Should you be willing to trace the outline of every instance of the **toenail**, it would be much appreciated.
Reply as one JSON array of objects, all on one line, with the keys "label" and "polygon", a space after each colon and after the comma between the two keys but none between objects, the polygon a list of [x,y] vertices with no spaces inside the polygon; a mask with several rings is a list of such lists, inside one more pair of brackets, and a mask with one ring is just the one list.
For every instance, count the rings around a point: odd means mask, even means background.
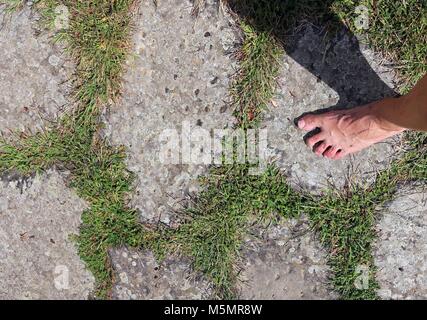
[{"label": "toenail", "polygon": [[302,129],[305,127],[305,121],[303,120],[299,120],[298,125],[299,128]]}]

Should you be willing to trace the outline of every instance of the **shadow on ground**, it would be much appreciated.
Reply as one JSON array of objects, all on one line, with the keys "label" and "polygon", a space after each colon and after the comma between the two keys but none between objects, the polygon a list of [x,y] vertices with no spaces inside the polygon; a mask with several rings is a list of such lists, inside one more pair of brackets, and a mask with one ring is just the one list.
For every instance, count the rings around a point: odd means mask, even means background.
[{"label": "shadow on ground", "polygon": [[[259,32],[270,32],[282,43],[285,50],[288,55],[311,73],[316,76],[318,80],[324,82],[339,95],[339,101],[333,108],[342,108],[365,104],[386,97],[395,96],[396,92],[385,83],[371,67],[361,51],[358,39],[332,10],[333,0],[230,0],[229,5],[243,20],[250,24]],[[338,47],[331,45],[332,37],[337,34],[342,38],[348,38],[349,46]],[[316,29],[316,37],[310,37],[310,41],[306,41],[307,28]],[[353,77],[350,68],[358,65],[357,77]],[[301,42],[305,42],[307,44],[301,47]]]}]

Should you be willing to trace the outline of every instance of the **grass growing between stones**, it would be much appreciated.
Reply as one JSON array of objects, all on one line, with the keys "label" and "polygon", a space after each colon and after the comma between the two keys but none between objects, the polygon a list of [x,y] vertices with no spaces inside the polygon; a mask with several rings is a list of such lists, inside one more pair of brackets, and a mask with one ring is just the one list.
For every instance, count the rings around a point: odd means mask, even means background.
[{"label": "grass growing between stones", "polygon": [[180,227],[175,230],[170,229],[165,230],[157,242],[151,242],[157,246],[153,250],[160,256],[177,251],[194,259],[194,268],[204,273],[213,283],[217,293],[220,297],[229,299],[236,296],[235,287],[237,275],[236,263],[239,259],[239,252],[244,239],[251,225],[265,220],[274,221],[277,217],[276,213],[280,212],[287,217],[295,217],[298,212],[297,208],[300,203],[300,196],[289,187],[284,178],[276,168],[270,167],[260,176],[250,175],[248,166],[244,165],[214,167],[202,180],[203,190],[198,196],[181,215],[185,217]]},{"label": "grass growing between stones", "polygon": [[[78,195],[88,202],[89,208],[83,213],[79,236],[75,236],[79,254],[96,279],[95,295],[100,298],[107,298],[112,285],[112,274],[107,251],[110,247],[125,245],[139,247],[143,241],[144,233],[136,211],[128,207],[127,195],[132,191],[133,176],[126,168],[124,160],[126,156],[124,149],[110,146],[102,139],[98,132],[101,127],[98,119],[102,107],[112,102],[119,93],[121,85],[120,80],[123,69],[123,65],[129,49],[128,40],[134,1],[128,0],[113,1],[105,0],[67,0],[63,1],[43,0],[34,2],[45,26],[56,27],[63,11],[57,8],[65,5],[69,13],[66,19],[67,25],[55,34],[56,40],[65,42],[70,54],[76,62],[75,93],[75,107],[72,113],[65,116],[54,126],[34,135],[22,133],[0,140],[0,172],[16,171],[24,175],[42,171],[53,165],[71,171],[70,185],[75,188]],[[3,1],[9,10],[21,8],[25,1]]]},{"label": "grass growing between stones", "polygon": [[[376,238],[375,225],[377,214],[376,210],[392,199],[400,183],[417,180],[427,181],[427,135],[420,133],[409,133],[407,137],[407,149],[403,154],[401,158],[392,163],[390,167],[377,175],[376,180],[373,184],[365,188],[352,184],[342,191],[330,191],[321,197],[314,197],[306,196],[307,202],[302,206],[302,210],[309,215],[314,227],[317,232],[322,243],[330,249],[329,264],[334,275],[331,280],[335,289],[343,299],[377,299],[376,290],[379,286],[375,280],[376,269],[373,263],[372,246]],[[361,275],[367,276],[368,281],[367,286],[361,290],[356,287],[355,283],[362,285],[359,281]]]},{"label": "grass growing between stones", "polygon": [[[253,199],[261,198],[269,213],[282,214],[286,217],[306,213],[310,218],[313,227],[322,243],[330,252],[328,262],[332,272],[331,284],[342,299],[379,299],[375,291],[379,287],[375,279],[372,248],[376,235],[375,229],[376,209],[391,200],[399,183],[410,180],[427,178],[426,134],[408,134],[408,150],[386,170],[378,174],[375,183],[367,187],[349,184],[344,190],[328,190],[320,197],[306,193],[300,194],[293,193],[278,170],[271,166],[268,172],[275,172],[276,178],[259,185],[259,181],[248,177],[247,166],[232,167],[217,175],[217,168],[211,171],[206,192],[201,193],[195,204],[195,215],[181,227],[177,234],[165,237],[195,259],[196,268],[206,272],[226,297],[232,296],[235,276],[232,272],[238,259],[243,234],[237,231],[237,226],[248,225],[248,216],[263,217],[263,208],[239,206],[240,201],[222,202],[230,195],[238,195],[236,199],[243,199],[245,203]],[[256,126],[270,102],[276,89],[275,83],[280,65],[279,60],[283,53],[282,44],[275,34],[279,25],[295,26],[293,13],[309,17],[315,12],[315,22],[332,22],[331,13],[336,14],[354,30],[355,9],[358,4],[365,4],[375,16],[368,31],[368,38],[373,47],[386,52],[393,60],[402,62],[401,74],[406,82],[402,87],[410,86],[426,72],[426,51],[425,38],[427,27],[424,17],[420,18],[420,12],[425,12],[425,5],[417,1],[406,2],[337,0],[333,1],[265,1],[237,0],[224,2],[243,9],[240,15],[244,41],[240,55],[240,69],[231,89],[239,125],[245,129]],[[278,194],[274,193],[263,199],[264,190],[282,190]],[[265,202],[282,205],[269,207]],[[361,276],[366,279],[367,283],[360,282]],[[413,21],[422,21],[416,27]],[[218,245],[218,241],[229,246]],[[224,259],[211,261],[215,257]],[[286,14],[280,15],[282,8]],[[242,189],[251,191],[241,193]],[[235,181],[236,171],[239,178]],[[384,37],[383,29],[387,31]],[[399,30],[397,36],[394,30]]]},{"label": "grass growing between stones", "polygon": [[333,9],[346,23],[356,34],[361,32],[355,28],[354,20],[359,16],[355,11],[355,7],[362,4],[368,8],[369,25],[367,30],[362,30],[363,35],[366,36],[368,43],[376,50],[383,53],[389,60],[397,63],[395,69],[399,72],[402,79],[402,91],[406,91],[412,87],[427,71],[427,2],[418,0],[392,1],[394,0],[341,0],[334,3]]},{"label": "grass growing between stones", "polygon": [[[239,165],[213,168],[203,181],[204,190],[182,214],[183,221],[177,229],[163,229],[149,231],[139,224],[137,212],[128,207],[127,196],[132,191],[133,177],[124,165],[125,151],[108,145],[99,135],[99,114],[101,109],[120,94],[120,81],[124,61],[129,50],[128,41],[131,15],[134,1],[128,0],[41,0],[35,2],[46,26],[54,27],[58,5],[63,4],[69,9],[69,27],[58,32],[55,39],[66,42],[70,54],[76,61],[75,97],[76,105],[74,112],[60,120],[58,125],[37,134],[18,134],[0,141],[0,172],[17,171],[24,175],[42,171],[53,165],[72,171],[70,184],[90,206],[82,215],[83,222],[76,240],[80,255],[96,279],[96,296],[107,299],[112,283],[112,274],[107,251],[109,247],[124,245],[151,248],[160,256],[178,251],[193,258],[195,269],[204,272],[216,287],[218,294],[226,298],[234,297],[240,248],[248,227],[255,222],[266,219],[274,219],[276,213],[288,217],[296,217],[303,212],[309,215],[322,243],[330,249],[329,264],[333,272],[332,284],[341,297],[347,299],[375,299],[377,285],[374,279],[375,269],[372,262],[372,243],[374,239],[375,208],[391,198],[399,181],[427,178],[426,135],[412,135],[409,150],[387,170],[379,174],[374,184],[369,187],[350,186],[342,191],[329,191],[322,197],[296,193],[287,185],[286,180],[278,170],[271,166],[260,176],[249,176],[249,166]],[[245,38],[240,55],[240,69],[230,90],[240,126],[245,129],[255,127],[276,90],[276,81],[283,49],[273,30],[282,21],[275,6],[259,6],[260,1],[248,1],[257,7],[254,11],[260,20],[240,20]],[[368,32],[374,46],[383,48],[408,67],[401,68],[411,83],[425,72],[425,42],[415,41],[425,35],[426,22],[410,10],[410,5],[422,10],[425,6],[413,0],[400,3],[385,0],[366,3],[375,7],[375,17]],[[356,1],[340,0],[333,2],[306,0],[286,2],[294,6],[303,4],[303,10],[325,7],[325,3],[332,5],[342,18],[351,21]],[[359,290],[354,286],[360,264],[368,267],[369,285],[368,290]],[[13,0],[3,1],[11,11],[21,8],[25,1]],[[395,28],[400,31],[398,37],[390,36]],[[289,15],[302,7],[290,7]],[[389,36],[385,37],[382,30],[387,30]]]},{"label": "grass growing between stones", "polygon": [[[250,175],[251,164],[227,165],[211,168],[208,174],[201,178],[203,190],[180,215],[184,217],[178,229],[162,229],[156,240],[146,244],[160,257],[176,252],[193,258],[195,270],[203,272],[214,285],[215,292],[219,297],[229,299],[236,297],[237,267],[239,260],[239,253],[244,239],[252,225],[267,219],[274,220],[278,212],[287,217],[295,217],[299,212],[300,196],[289,187],[280,171],[271,165],[261,176]],[[239,128],[245,130],[258,126],[262,113],[267,107],[273,97],[276,87],[276,81],[280,68],[280,60],[284,52],[278,41],[272,36],[271,32],[257,32],[246,20],[239,21],[244,37],[244,42],[241,49],[236,54],[240,63],[240,67],[233,81],[230,91],[232,102]],[[196,1],[196,12],[203,9],[203,1]]]},{"label": "grass growing between stones", "polygon": [[240,59],[240,68],[237,74],[231,89],[231,93],[233,100],[233,106],[235,110],[235,115],[241,128],[246,129],[258,125],[262,112],[267,109],[270,102],[274,95],[276,86],[276,80],[280,70],[280,60],[284,53],[282,48],[274,37],[268,32],[258,32],[250,25],[244,22],[240,23],[245,39],[242,47],[238,55]]},{"label": "grass growing between stones", "polygon": [[[372,247],[376,235],[374,231],[376,209],[392,199],[399,183],[417,180],[427,181],[427,134],[410,132],[405,135],[406,148],[399,159],[392,163],[389,168],[379,173],[374,184],[365,189],[355,186],[334,195],[332,192],[317,200],[319,205],[307,207],[310,215],[323,243],[330,247],[332,254],[329,262],[335,275],[331,282],[344,299],[373,299],[377,298],[375,290],[378,286],[375,281],[375,268],[373,264]],[[414,0],[399,2],[389,0],[373,1],[350,1],[336,1],[333,6],[334,11],[338,14],[355,33],[360,33],[354,26],[353,20],[358,16],[353,9],[359,4],[365,5],[369,10],[369,29],[362,32],[371,46],[382,53],[392,61],[397,63],[396,68],[402,80],[400,85],[402,94],[406,92],[427,72],[427,47],[426,43],[427,25],[427,3]],[[354,285],[357,275],[361,273],[354,269],[361,266],[367,266],[369,271],[369,285],[368,290],[357,290]]]}]

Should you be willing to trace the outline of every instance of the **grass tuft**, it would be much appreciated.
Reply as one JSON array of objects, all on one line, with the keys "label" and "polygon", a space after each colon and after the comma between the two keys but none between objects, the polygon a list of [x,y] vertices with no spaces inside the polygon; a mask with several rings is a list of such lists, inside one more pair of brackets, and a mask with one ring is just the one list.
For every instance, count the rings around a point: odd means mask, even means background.
[{"label": "grass tuft", "polygon": [[[420,78],[427,73],[427,1],[411,0],[400,1],[388,0],[341,0],[335,1],[333,9],[346,23],[354,32],[365,35],[370,45],[378,51],[383,53],[388,59],[396,64],[395,68],[402,78],[402,92],[406,92],[415,85]],[[369,11],[369,26],[367,30],[356,30],[354,22],[357,17],[355,10],[356,5],[365,5]]]},{"label": "grass tuft", "polygon": [[[417,180],[427,180],[427,133],[409,133],[406,138],[407,148],[401,158],[392,163],[390,167],[378,174],[374,183],[366,188],[356,185],[349,185],[343,190],[334,191],[330,190],[320,197],[306,195],[302,210],[308,214],[321,241],[330,251],[328,263],[334,275],[331,281],[335,289],[343,299],[377,299],[376,291],[379,287],[375,279],[376,268],[373,262],[372,247],[376,237],[375,226],[377,215],[377,210],[393,199],[399,183],[405,183]],[[361,276],[360,271],[364,268],[369,281],[368,286],[362,290],[355,287],[355,281]]]},{"label": "grass tuft", "polygon": [[231,87],[231,95],[233,99],[232,103],[235,110],[234,114],[241,128],[247,129],[257,125],[261,119],[262,112],[266,110],[274,95],[276,88],[276,80],[279,73],[281,64],[280,60],[284,53],[278,42],[270,32],[258,32],[248,24],[242,21],[241,26],[244,36],[244,42],[241,50],[239,54],[240,68]]},{"label": "grass tuft", "polygon": [[[136,248],[142,245],[145,234],[136,211],[128,207],[128,194],[133,191],[133,175],[126,169],[125,162],[126,155],[124,148],[109,146],[100,136],[99,115],[102,107],[113,102],[120,93],[123,65],[129,50],[128,41],[130,29],[130,23],[134,6],[134,0],[66,0],[62,1],[50,0],[40,0],[35,2],[35,9],[40,13],[44,27],[57,28],[56,20],[62,11],[57,9],[59,5],[67,7],[69,23],[66,28],[55,30],[55,40],[64,42],[70,55],[76,62],[75,88],[74,95],[76,107],[71,114],[66,115],[50,128],[36,134],[16,133],[0,141],[0,172],[16,171],[26,176],[34,172],[39,173],[54,165],[68,169],[71,173],[70,184],[81,198],[87,201],[89,208],[83,214],[79,234],[75,238],[79,254],[96,279],[95,296],[99,298],[108,298],[112,284],[112,272],[108,257],[108,249],[115,246],[128,245]],[[3,1],[10,11],[22,8],[13,1]]]},{"label": "grass tuft", "polygon": [[[345,191],[330,191],[319,197],[307,195],[307,201],[303,206],[305,211],[308,215],[321,243],[329,249],[328,263],[333,275],[331,282],[335,291],[340,294],[341,299],[357,300],[361,299],[366,300],[377,299],[376,291],[379,287],[375,279],[376,269],[373,262],[372,247],[376,234],[374,229],[375,225],[376,208],[392,197],[394,189],[392,185],[377,184],[369,188],[363,188],[359,186],[348,186]],[[356,287],[356,282],[363,275],[368,280],[367,287]],[[364,269],[365,274],[361,274]]]},{"label": "grass tuft", "polygon": [[218,296],[229,299],[235,297],[236,269],[236,264],[239,260],[239,252],[245,236],[251,225],[267,221],[276,221],[279,213],[287,217],[294,217],[298,215],[300,198],[287,184],[281,173],[275,167],[270,167],[260,176],[250,175],[248,165],[232,165],[212,168],[208,175],[204,176],[201,180],[203,190],[187,209],[181,213],[181,217],[185,217],[179,227],[175,230],[170,229],[163,232],[158,241],[154,250],[159,256],[163,256],[167,253],[171,254],[178,251],[182,254],[193,258],[195,270],[203,272],[215,286]]},{"label": "grass tuft", "polygon": [[[340,191],[329,190],[321,198],[293,191],[277,168],[271,166],[260,176],[249,175],[249,165],[239,165],[215,167],[202,180],[203,190],[181,214],[181,225],[175,229],[149,229],[139,224],[137,212],[128,207],[127,195],[133,191],[133,176],[125,167],[125,150],[120,147],[111,147],[98,135],[100,109],[115,100],[120,94],[123,65],[129,50],[130,23],[135,0],[39,0],[34,2],[45,26],[54,29],[58,5],[65,5],[69,11],[69,27],[56,31],[55,39],[66,43],[70,54],[76,62],[75,95],[76,109],[51,128],[35,134],[19,133],[0,140],[0,172],[16,171],[24,175],[42,171],[54,165],[69,169],[72,175],[70,184],[90,206],[83,214],[80,234],[75,237],[80,255],[96,279],[96,297],[109,298],[113,277],[108,255],[108,248],[123,245],[151,248],[159,257],[177,252],[192,257],[195,269],[204,272],[215,286],[220,297],[235,298],[236,270],[241,246],[248,228],[255,223],[270,220],[276,221],[277,216],[296,217],[302,212],[307,213],[322,243],[330,249],[329,264],[333,272],[332,284],[344,299],[376,299],[375,269],[372,254],[376,208],[391,199],[399,182],[427,178],[427,134],[408,134],[408,151],[389,168],[379,174],[374,184],[368,187],[350,186]],[[351,27],[355,18],[354,9],[357,4],[366,4],[372,13],[371,25],[367,33],[370,43],[400,63],[400,70],[408,86],[412,84],[426,72],[427,35],[426,3],[414,0],[399,2],[388,0],[339,0],[331,1],[309,0],[293,1],[265,0],[228,0],[232,8],[247,8],[240,12],[240,23],[244,36],[243,46],[239,54],[240,68],[232,85],[231,93],[240,127],[247,129],[257,125],[274,94],[284,45],[279,35],[297,24],[296,17],[309,19],[313,22],[329,23],[334,21],[331,15],[331,9]],[[357,268],[362,265],[368,267],[369,285],[366,290],[357,289],[354,284],[358,276]],[[9,12],[21,9],[26,0],[0,0]],[[205,1],[196,1],[199,11]]]}]

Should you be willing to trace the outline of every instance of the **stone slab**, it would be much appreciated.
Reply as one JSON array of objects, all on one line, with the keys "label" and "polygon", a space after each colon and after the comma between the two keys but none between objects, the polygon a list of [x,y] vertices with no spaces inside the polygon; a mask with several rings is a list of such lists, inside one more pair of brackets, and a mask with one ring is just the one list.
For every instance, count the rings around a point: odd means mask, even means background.
[{"label": "stone slab", "polygon": [[[165,130],[175,130],[180,136],[184,131],[183,126],[185,121],[193,131],[198,128],[209,130],[222,129],[233,123],[234,119],[226,103],[230,78],[234,71],[234,63],[230,54],[237,40],[228,18],[212,2],[197,19],[191,15],[192,5],[190,1],[172,0],[157,1],[156,7],[151,0],[142,0],[135,21],[133,40],[134,56],[128,62],[127,72],[124,78],[123,100],[106,114],[106,134],[113,144],[126,146],[129,151],[128,168],[138,176],[138,187],[131,203],[141,211],[141,220],[170,223],[170,212],[181,207],[183,198],[193,192],[198,191],[197,177],[206,171],[208,166],[182,161],[183,151],[177,155],[182,157],[174,164],[163,163],[160,158],[161,137]],[[177,148],[181,146],[179,141]]]},{"label": "stone slab", "polygon": [[361,152],[338,161],[331,160],[317,156],[306,146],[303,140],[305,133],[295,127],[293,120],[304,113],[335,106],[350,107],[377,100],[383,96],[392,95],[397,80],[393,70],[383,58],[362,45],[353,37],[346,33],[341,33],[328,41],[324,41],[325,35],[314,27],[302,28],[294,47],[288,50],[283,60],[283,66],[279,80],[279,88],[276,98],[266,114],[263,126],[268,132],[269,159],[274,159],[294,187],[305,189],[316,193],[331,186],[341,188],[349,181],[365,184],[371,183],[378,171],[385,168],[393,158],[399,145],[399,138],[393,138],[378,144]]},{"label": "stone slab", "polygon": [[0,131],[6,133],[10,130],[18,131],[29,130],[34,132],[46,127],[50,121],[57,119],[67,106],[69,101],[67,97],[72,87],[70,80],[73,74],[74,66],[65,56],[61,47],[52,45],[51,35],[38,29],[38,17],[27,5],[21,12],[10,14],[5,14],[4,7],[0,6],[0,68]]},{"label": "stone slab", "polygon": [[80,216],[86,207],[85,203],[72,191],[65,186],[63,177],[55,171],[50,171],[43,175],[26,180],[20,180],[0,181],[0,299],[86,299],[93,288],[94,279],[90,272],[88,272],[78,255],[74,242],[70,240],[70,235],[77,234],[81,221]]},{"label": "stone slab", "polygon": [[427,185],[420,183],[413,183],[401,186],[393,201],[387,204],[381,211],[381,216],[377,225],[378,237],[375,247],[375,264],[378,268],[377,277],[381,287],[378,294],[384,299],[427,299]]}]

